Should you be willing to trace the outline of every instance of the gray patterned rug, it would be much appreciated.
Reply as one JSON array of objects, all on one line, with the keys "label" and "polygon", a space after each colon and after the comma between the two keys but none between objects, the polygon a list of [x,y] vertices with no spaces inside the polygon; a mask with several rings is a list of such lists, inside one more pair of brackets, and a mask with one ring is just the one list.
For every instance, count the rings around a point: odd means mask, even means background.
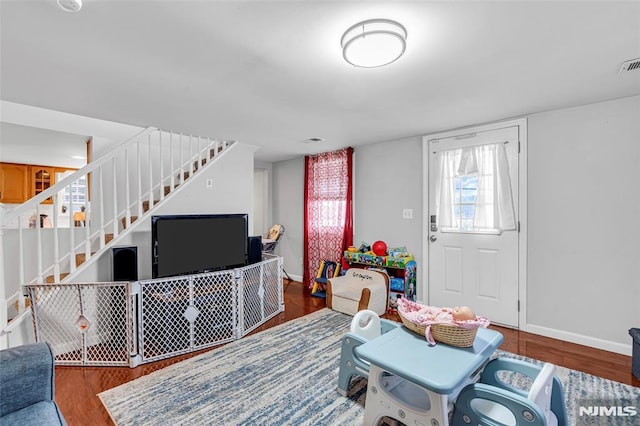
[{"label": "gray patterned rug", "polygon": [[[324,309],[306,316],[228,344],[222,347],[168,367],[99,394],[103,403],[116,425],[298,425],[353,425],[362,423],[366,385],[366,379],[352,380],[349,397],[342,397],[336,391],[341,338],[348,329],[352,317]],[[564,385],[570,424],[592,424],[631,425],[640,424],[640,414],[632,419],[612,416],[577,419],[576,401],[593,401],[593,405],[614,397],[619,401],[634,401],[640,411],[640,389],[572,370],[559,367],[557,373]],[[500,356],[524,358],[501,351]]]}]

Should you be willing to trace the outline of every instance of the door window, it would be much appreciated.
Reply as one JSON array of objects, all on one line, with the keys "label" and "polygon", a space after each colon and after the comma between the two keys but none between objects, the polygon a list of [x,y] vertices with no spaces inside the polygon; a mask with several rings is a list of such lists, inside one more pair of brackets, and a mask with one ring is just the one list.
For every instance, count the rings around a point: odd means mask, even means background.
[{"label": "door window", "polygon": [[456,176],[454,182],[454,203],[453,207],[456,220],[453,227],[449,228],[450,231],[474,231],[474,222],[478,185],[478,175],[465,175],[463,176]]},{"label": "door window", "polygon": [[503,142],[441,151],[435,153],[439,169],[436,184],[436,197],[437,223],[442,232],[459,232],[496,234],[506,230],[516,230],[516,225],[508,162]]}]

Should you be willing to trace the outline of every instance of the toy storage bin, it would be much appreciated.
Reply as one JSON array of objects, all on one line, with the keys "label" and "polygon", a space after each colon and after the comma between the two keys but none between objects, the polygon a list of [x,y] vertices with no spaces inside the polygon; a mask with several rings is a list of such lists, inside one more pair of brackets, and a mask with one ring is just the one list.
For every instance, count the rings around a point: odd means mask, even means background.
[{"label": "toy storage bin", "polygon": [[640,328],[630,328],[629,333],[632,337],[633,341],[632,356],[632,371],[635,377],[640,381]]}]

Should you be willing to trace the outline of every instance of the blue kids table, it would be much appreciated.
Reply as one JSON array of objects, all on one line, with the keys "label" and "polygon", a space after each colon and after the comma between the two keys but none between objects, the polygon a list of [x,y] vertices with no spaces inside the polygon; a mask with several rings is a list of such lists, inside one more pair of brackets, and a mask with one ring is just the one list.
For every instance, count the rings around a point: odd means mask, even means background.
[{"label": "blue kids table", "polygon": [[360,357],[370,363],[364,420],[364,425],[376,425],[384,415],[407,424],[431,426],[448,426],[449,400],[455,397],[464,386],[474,380],[495,350],[503,341],[503,336],[499,332],[483,328],[478,328],[473,347],[462,348],[440,343],[430,347],[425,338],[403,327],[399,327],[362,345],[355,349]]}]

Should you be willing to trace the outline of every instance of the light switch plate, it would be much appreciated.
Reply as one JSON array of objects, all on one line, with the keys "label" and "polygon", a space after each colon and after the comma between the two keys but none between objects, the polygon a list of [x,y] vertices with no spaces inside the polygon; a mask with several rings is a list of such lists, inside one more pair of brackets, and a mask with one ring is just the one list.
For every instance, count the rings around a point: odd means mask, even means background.
[{"label": "light switch plate", "polygon": [[413,209],[403,209],[402,215],[403,219],[413,219]]}]

